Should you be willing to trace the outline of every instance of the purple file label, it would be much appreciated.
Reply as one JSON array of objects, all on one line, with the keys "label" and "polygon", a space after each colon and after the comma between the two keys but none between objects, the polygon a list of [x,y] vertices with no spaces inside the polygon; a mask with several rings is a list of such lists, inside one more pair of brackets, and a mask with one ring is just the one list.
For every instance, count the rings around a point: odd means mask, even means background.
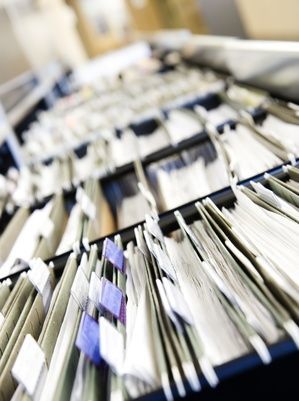
[{"label": "purple file label", "polygon": [[122,272],[126,271],[125,270],[125,265],[124,254],[122,250],[112,241],[110,239],[106,238],[104,242],[103,251],[103,256]]},{"label": "purple file label", "polygon": [[122,324],[125,325],[126,325],[126,303],[125,298],[123,295],[122,298],[121,306],[119,319]]},{"label": "purple file label", "polygon": [[100,302],[101,306],[102,306],[111,313],[117,318],[120,318],[121,309],[123,294],[121,290],[107,279],[103,278],[102,281],[102,289],[101,293]]},{"label": "purple file label", "polygon": [[101,360],[100,356],[99,347],[99,325],[97,321],[88,315],[89,314],[84,313],[81,320],[79,331],[77,336],[76,343],[77,348],[87,356],[95,365],[99,365]]}]

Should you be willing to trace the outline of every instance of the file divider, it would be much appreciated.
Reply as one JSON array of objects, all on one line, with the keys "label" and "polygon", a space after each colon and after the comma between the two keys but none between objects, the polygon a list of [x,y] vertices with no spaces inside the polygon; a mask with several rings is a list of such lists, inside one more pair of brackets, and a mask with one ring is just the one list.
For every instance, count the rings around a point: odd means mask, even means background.
[{"label": "file divider", "polygon": [[[187,383],[184,382],[187,393],[185,398],[189,400],[214,401],[240,401],[250,401],[253,399],[260,399],[266,395],[268,398],[277,396],[272,399],[278,399],[283,395],[289,401],[296,401],[295,395],[297,390],[296,383],[296,366],[298,366],[299,357],[298,350],[292,340],[286,339],[268,347],[272,357],[272,362],[268,365],[263,365],[259,357],[256,353],[251,353],[228,362],[215,368],[216,373],[219,379],[218,387],[210,388],[202,374],[199,378],[202,388],[200,393],[193,393]],[[162,389],[136,399],[135,401],[162,401],[166,400]],[[288,368],[288,377],[282,376]],[[172,387],[175,394],[175,386]]]}]

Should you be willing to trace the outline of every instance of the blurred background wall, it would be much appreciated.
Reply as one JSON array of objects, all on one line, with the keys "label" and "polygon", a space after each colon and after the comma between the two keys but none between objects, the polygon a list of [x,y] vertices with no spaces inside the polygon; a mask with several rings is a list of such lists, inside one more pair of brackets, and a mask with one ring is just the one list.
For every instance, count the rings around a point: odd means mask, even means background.
[{"label": "blurred background wall", "polygon": [[13,77],[18,75],[24,72],[30,68],[30,64],[27,59],[20,44],[19,43],[12,28],[12,26],[5,10],[3,8],[0,12],[0,45],[1,53],[0,76],[0,84],[4,83]]},{"label": "blurred background wall", "polygon": [[236,1],[244,28],[247,34],[250,38],[257,39],[284,40],[299,40],[299,25],[298,21],[299,13],[299,0],[236,0]]},{"label": "blurred background wall", "polygon": [[241,18],[238,7],[235,0],[198,0],[198,4],[203,17],[207,24],[210,34],[216,35],[235,36],[243,38],[246,36]]},{"label": "blurred background wall", "polygon": [[0,84],[29,69],[38,69],[53,60],[61,60],[73,68],[83,63],[89,58],[119,47],[146,33],[161,29],[186,28],[197,34],[205,34],[224,35],[260,39],[299,40],[299,25],[297,21],[299,13],[299,0],[108,0],[0,0],[0,35],[1,55]]},{"label": "blurred background wall", "polygon": [[151,31],[157,29],[167,29],[188,28],[194,33],[208,33],[207,28],[201,14],[196,0],[127,0],[126,3],[130,12],[133,27],[138,30],[143,31]]}]

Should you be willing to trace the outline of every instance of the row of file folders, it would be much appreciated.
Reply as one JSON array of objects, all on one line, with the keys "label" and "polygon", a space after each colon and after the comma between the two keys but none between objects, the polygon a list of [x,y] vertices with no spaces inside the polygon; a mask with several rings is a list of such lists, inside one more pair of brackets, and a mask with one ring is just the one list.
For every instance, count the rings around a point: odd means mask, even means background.
[{"label": "row of file folders", "polygon": [[[148,165],[147,172],[155,191],[159,193],[162,202],[166,203],[165,207],[169,207],[169,201],[163,193],[164,182],[180,180],[181,175],[194,176],[203,164],[204,169],[201,195],[206,188],[206,194],[218,187],[223,187],[227,182],[222,174],[218,179],[217,165],[223,171],[223,156],[240,180],[254,175],[295,157],[299,153],[298,134],[298,117],[296,108],[289,104],[281,104],[266,96],[234,85],[225,88],[226,81],[192,69],[181,72],[173,72],[162,75],[161,88],[168,88],[166,100],[172,99],[172,104],[158,103],[153,110],[135,110],[127,98],[123,99],[124,95],[128,91],[127,87],[99,94],[95,91],[90,99],[76,93],[75,104],[65,99],[60,107],[42,114],[39,122],[34,124],[29,131],[25,133],[22,151],[32,162],[18,170],[11,168],[5,176],[0,176],[0,212],[6,210],[11,213],[18,206],[30,206],[60,191],[69,192],[92,176],[97,177],[105,177],[114,171],[122,171],[122,167],[137,160],[145,161]],[[149,87],[132,99],[141,103],[153,90],[150,84],[157,84],[156,80],[144,80]],[[207,133],[213,140],[213,146],[203,148],[199,147],[190,152],[190,146],[203,141]],[[133,88],[143,89],[139,79],[134,86],[131,82],[129,88],[134,93]],[[183,84],[183,93],[176,88],[175,95],[173,85]],[[123,122],[124,108],[128,108],[131,112]],[[104,116],[112,114],[104,123]],[[172,157],[162,160],[164,154]],[[221,134],[215,135],[215,127]],[[189,148],[185,153],[179,150]],[[126,193],[119,192],[125,198]],[[96,118],[96,123],[90,123]]]},{"label": "row of file folders", "polygon": [[[40,176],[40,181],[45,188],[53,188],[46,195],[52,195],[42,199],[37,203],[31,204],[32,194],[28,188],[39,188],[31,181],[37,177],[28,170],[17,183],[14,192],[3,192],[2,205],[0,248],[0,276],[3,277],[19,269],[20,264],[27,263],[33,257],[39,257],[44,260],[74,249],[80,249],[82,243],[87,250],[90,242],[143,220],[146,213],[161,213],[229,186],[232,182],[244,180],[282,164],[289,159],[294,163],[299,147],[298,125],[285,121],[269,112],[262,112],[262,121],[255,123],[249,113],[240,117],[237,123],[231,122],[220,127],[211,123],[200,108],[200,114],[195,118],[194,111],[179,109],[171,110],[175,115],[179,115],[183,122],[180,129],[187,132],[190,127],[190,119],[198,124],[202,121],[208,133],[197,134],[200,143],[181,151],[174,147],[173,155],[145,164],[138,160],[132,163],[132,168],[122,173],[102,178],[92,177],[92,170],[98,165],[96,161],[90,164],[90,169],[81,166],[79,170],[84,172],[85,177],[80,180],[81,184],[69,191],[55,191],[57,175],[63,177],[62,170],[56,169],[60,161],[56,159],[49,165],[39,165],[43,172]],[[5,190],[14,186],[8,177],[3,178]],[[193,134],[198,133],[199,127],[193,127]]]},{"label": "row of file folders", "polygon": [[179,210],[173,211],[178,226],[174,231],[163,233],[156,218],[148,214],[143,225],[134,228],[135,241],[123,244],[120,235],[105,240],[100,249],[93,244],[89,251],[79,255],[72,252],[67,259],[61,276],[39,258],[31,259],[29,272],[20,274],[13,288],[9,280],[2,281],[0,288],[0,400],[120,400],[135,399],[161,388],[167,401],[186,395],[187,387],[199,393],[205,381],[212,387],[218,386],[217,366],[253,352],[257,354],[263,364],[271,363],[271,346],[287,338],[299,347],[299,279],[298,274],[299,224],[299,168],[287,166],[282,179],[267,174],[263,183],[251,181],[251,185],[232,186],[233,194],[229,208],[216,205],[210,197],[195,203],[196,213],[191,222],[187,222]]},{"label": "row of file folders", "polygon": [[[288,338],[296,348],[299,344],[298,272],[299,172],[296,162],[299,150],[297,105],[280,102],[252,90],[230,85],[209,72],[183,67],[163,74],[155,74],[101,91],[96,84],[65,99],[41,118],[24,136],[24,150],[32,159],[32,163],[19,171],[11,170],[1,178],[0,295],[0,400],[123,400],[141,398],[160,388],[167,400],[183,397],[190,389],[196,394],[206,385],[216,387],[219,382],[218,367],[254,352],[264,365],[272,360],[271,347]],[[165,213],[174,224],[162,232]],[[225,206],[215,201],[216,195],[226,195]],[[130,232],[129,238],[116,232],[126,226]],[[183,217],[188,201],[192,207],[192,215]],[[55,261],[59,256],[62,269],[57,270]],[[194,200],[209,196],[200,202]]]}]

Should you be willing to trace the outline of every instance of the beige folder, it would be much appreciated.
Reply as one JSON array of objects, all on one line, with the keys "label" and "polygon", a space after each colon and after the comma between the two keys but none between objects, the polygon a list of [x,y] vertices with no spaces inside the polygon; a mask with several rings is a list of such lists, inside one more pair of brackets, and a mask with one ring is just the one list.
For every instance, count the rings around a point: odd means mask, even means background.
[{"label": "beige folder", "polygon": [[9,339],[2,356],[0,360],[0,371],[1,373],[4,369],[10,355],[11,355],[12,351],[20,333],[28,315],[32,306],[34,301],[37,294],[35,289],[33,287],[25,303],[20,316],[17,322]]},{"label": "beige folder", "polygon": [[24,282],[25,278],[22,274],[18,279],[12,290],[9,295],[3,307],[1,312],[5,317],[7,315],[11,307],[12,307],[13,301],[17,295],[21,287],[23,282]]},{"label": "beige folder", "polygon": [[98,181],[94,180],[91,186],[89,195],[96,207],[96,216],[94,220],[88,219],[85,225],[83,232],[83,237],[89,238],[89,241],[93,241],[104,236],[112,233],[115,229],[115,222],[109,205],[105,198],[105,197]]},{"label": "beige folder", "polygon": [[49,217],[53,224],[54,228],[48,238],[42,237],[34,253],[34,257],[39,257],[44,260],[49,258],[53,256],[58,246],[63,234],[66,225],[67,215],[64,206],[63,194],[55,195],[52,208]]},{"label": "beige folder", "polygon": [[11,398],[16,388],[17,383],[15,381],[12,375],[11,370],[24,340],[26,334],[31,334],[36,340],[40,333],[43,323],[45,316],[44,311],[44,307],[41,295],[37,294],[20,333],[11,353],[7,361],[3,370],[0,374],[0,401],[10,401]]},{"label": "beige folder", "polygon": [[9,254],[16,239],[21,229],[29,216],[29,210],[26,208],[21,208],[17,210],[17,211],[0,237],[0,264],[2,264],[5,260]]},{"label": "beige folder", "polygon": [[52,301],[43,326],[42,331],[39,337],[39,343],[41,347],[45,353],[46,360],[49,365],[51,358],[56,342],[56,341],[65,313],[70,295],[70,291],[77,269],[77,265],[76,258],[71,255],[68,260],[64,270],[63,274],[59,283],[59,287]]},{"label": "beige folder", "polygon": [[[63,274],[57,286],[56,291],[53,295],[49,310],[46,317],[39,337],[38,342],[45,354],[46,362],[47,366],[49,366],[56,342],[66,310],[70,295],[70,291],[77,269],[77,264],[75,256],[70,256],[64,269]],[[25,390],[18,389],[18,400],[26,401],[30,401],[31,398],[23,391]]]},{"label": "beige folder", "polygon": [[10,288],[9,286],[5,284],[1,284],[0,287],[0,311],[1,313],[2,309],[6,302],[10,294]]},{"label": "beige folder", "polygon": [[9,311],[5,317],[5,320],[1,328],[0,333],[0,361],[4,353],[9,340],[16,325],[20,317],[27,299],[29,296],[33,288],[33,286],[27,277],[21,285],[19,290],[15,298],[12,302],[11,307]]}]

